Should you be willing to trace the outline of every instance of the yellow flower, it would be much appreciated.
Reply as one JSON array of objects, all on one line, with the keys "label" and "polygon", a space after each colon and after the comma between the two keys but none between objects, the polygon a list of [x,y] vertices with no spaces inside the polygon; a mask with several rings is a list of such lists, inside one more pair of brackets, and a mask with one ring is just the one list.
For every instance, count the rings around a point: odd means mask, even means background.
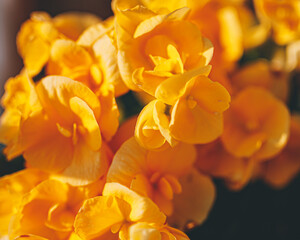
[{"label": "yellow flower", "polygon": [[208,78],[204,76],[199,76],[192,79],[186,84],[184,93],[176,102],[172,110],[170,125],[170,130],[173,137],[181,141],[189,143],[206,143],[215,139],[220,136],[223,130],[223,113],[229,106],[230,96],[226,90],[221,84],[212,81]]},{"label": "yellow flower", "polygon": [[[115,99],[114,84],[115,79],[120,78],[117,67],[115,62],[112,67],[108,66],[114,61],[113,57],[109,59],[113,54],[109,53],[111,45],[107,41],[107,45],[100,39],[92,46],[103,47],[107,50],[105,51],[97,51],[92,54],[82,46],[81,46],[70,40],[57,40],[52,44],[51,51],[51,57],[47,69],[47,75],[58,75],[68,77],[74,80],[81,82],[87,86],[98,96],[100,101],[102,104],[101,122],[107,127],[102,128],[102,134],[109,140],[117,130],[119,113]],[[108,53],[108,58],[102,59],[101,52]],[[108,65],[101,66],[101,62],[104,62]]]},{"label": "yellow flower", "polygon": [[[104,82],[110,83],[114,86],[115,94],[117,97],[127,92],[128,90],[120,75],[118,66],[117,61],[117,51],[115,35],[114,22],[114,17],[111,17],[100,23],[94,25],[90,27],[82,33],[77,41],[77,44],[86,48],[90,50],[93,54],[94,58],[101,70],[101,74]],[[91,69],[91,74],[97,75],[95,69]]]},{"label": "yellow flower", "polygon": [[223,128],[223,119],[222,114],[229,106],[230,96],[224,87],[220,84],[211,80],[203,75],[192,78],[186,72],[186,77],[171,78],[162,83],[156,90],[156,97],[160,100],[155,100],[149,103],[143,110],[138,118],[135,132],[135,136],[141,145],[147,148],[152,149],[162,146],[166,141],[172,146],[176,145],[176,141],[180,141],[188,143],[206,143],[212,141],[221,135]]},{"label": "yellow flower", "polygon": [[81,14],[69,13],[60,15],[52,19],[46,12],[35,12],[31,14],[31,18],[24,23],[23,24],[17,36],[17,46],[20,54],[24,61],[25,68],[27,69],[30,76],[33,76],[39,73],[48,61],[50,54],[50,47],[53,41],[60,38],[70,38],[74,40],[89,26],[100,21],[97,17],[90,14]]},{"label": "yellow flower", "polygon": [[300,119],[299,115],[293,115],[291,119],[290,136],[286,146],[285,147],[282,152],[278,154],[275,158],[263,163],[262,169],[261,176],[264,180],[272,186],[276,188],[282,188],[286,186],[294,177],[296,177],[300,170],[300,162],[299,158],[300,150]]},{"label": "yellow flower", "polygon": [[[263,179],[268,183],[275,188],[282,188],[288,184],[299,172],[300,168],[299,153],[300,125],[299,116],[295,115],[291,117],[290,135],[286,146],[282,149],[282,143],[277,143],[282,150],[281,152],[273,153],[274,157],[269,157],[267,161],[256,161],[261,159],[257,159],[255,154],[249,157],[238,157],[228,152],[220,140],[207,144],[197,146],[197,157],[196,166],[198,170],[204,173],[215,177],[224,179],[228,187],[233,190],[239,190],[245,186],[250,180],[259,178]],[[247,142],[247,136],[242,140]]]},{"label": "yellow flower", "polygon": [[107,183],[104,188],[103,192],[103,196],[101,196],[86,200],[76,217],[74,225],[75,231],[83,240],[94,239],[130,240],[133,239],[165,239],[169,240],[181,237],[181,239],[189,239],[184,233],[164,225],[166,218],[165,216],[149,198],[143,197],[123,186],[117,183]]},{"label": "yellow flower", "polygon": [[221,137],[223,143],[226,149],[232,154],[238,157],[252,157],[259,160],[264,160],[272,157],[278,153],[284,146],[286,144],[289,132],[290,115],[285,105],[265,89],[257,87],[248,87],[239,93],[233,100],[229,109],[224,116],[224,131]]},{"label": "yellow flower", "polygon": [[178,142],[171,136],[169,127],[170,121],[169,113],[165,113],[168,108],[163,102],[155,100],[147,104],[140,113],[137,120],[135,128],[135,135],[136,139],[140,145],[147,149],[156,149],[161,147],[168,142],[171,146],[175,146]]},{"label": "yellow flower", "polygon": [[205,36],[211,40],[215,49],[214,50],[213,65],[218,65],[218,69],[221,68],[227,69],[233,67],[235,62],[240,59],[245,48],[252,48],[264,42],[268,36],[269,30],[268,24],[258,24],[252,11],[246,6],[245,1],[231,1],[209,0],[198,1],[190,0],[180,0],[182,1],[167,0],[163,2],[153,1],[137,0],[133,1],[115,0],[112,4],[115,13],[121,12],[130,9],[141,7],[145,7],[158,14],[169,14],[174,11],[187,6],[192,12],[184,19],[197,25],[204,36]]},{"label": "yellow flower", "polygon": [[163,211],[167,215],[171,215],[173,210],[172,201],[174,194],[179,194],[182,190],[178,178],[189,172],[195,159],[195,150],[193,145],[183,144],[178,144],[175,148],[168,147],[165,149],[158,151],[149,151],[140,147],[134,138],[131,138],[123,144],[114,157],[107,176],[107,182],[117,182],[132,189],[142,195],[151,198]]},{"label": "yellow flower", "polygon": [[194,227],[203,223],[206,219],[213,205],[216,195],[216,190],[213,182],[210,177],[199,172],[195,169],[191,169],[193,170],[184,176],[179,179],[179,181],[182,187],[182,192],[174,196],[173,205],[174,203],[174,211],[172,215],[168,218],[168,222],[171,226],[175,226],[180,229],[190,229]]},{"label": "yellow flower", "polygon": [[257,13],[257,14],[262,22],[271,25],[273,29],[273,34],[274,39],[278,44],[283,45],[288,44],[300,38],[300,2],[297,0],[280,1],[274,0],[256,0],[254,1]]},{"label": "yellow flower", "polygon": [[139,223],[132,224],[129,228],[129,231],[128,238],[124,238],[129,240],[134,239],[138,240],[141,239],[145,239],[145,237],[150,240],[164,239],[169,240],[174,240],[172,239],[181,240],[189,240],[188,236],[184,233],[177,229],[171,227],[167,225],[159,226],[157,226],[139,222]]},{"label": "yellow flower", "polygon": [[289,93],[289,75],[283,71],[277,70],[268,62],[264,60],[260,59],[244,66],[238,69],[233,73],[231,78],[232,86],[234,90],[234,94],[238,94],[238,92],[248,87],[255,86],[264,88],[269,91],[275,96],[285,102],[287,101]]},{"label": "yellow flower", "polygon": [[225,148],[220,139],[215,141],[207,144],[201,145],[196,145],[197,153],[197,159],[195,165],[200,172],[214,177],[223,179],[228,187],[233,190],[239,190],[243,188],[249,181],[253,176],[254,166],[254,162],[252,159],[237,157],[228,152]]},{"label": "yellow flower", "polygon": [[142,90],[154,96],[157,87],[166,80],[175,77],[179,77],[186,72],[190,72],[191,77],[199,74],[197,69],[201,69],[208,64],[212,56],[213,49],[209,40],[203,37],[198,28],[193,24],[184,20],[189,11],[189,8],[182,8],[168,14],[157,14],[151,11],[142,5],[139,5],[133,8],[124,10],[118,8],[115,14],[116,24],[116,34],[118,50],[118,62],[121,75],[127,86],[131,89],[137,91]]},{"label": "yellow flower", "polygon": [[214,48],[214,56],[212,60],[212,65],[220,68],[231,69],[241,57],[245,49],[257,46],[265,41],[268,35],[269,31],[268,25],[264,24],[257,24],[255,17],[252,12],[247,6],[243,0],[237,1],[208,0],[199,2],[193,1],[187,5],[192,9],[190,16],[189,14],[188,20],[196,24],[200,29],[204,36],[208,37],[212,41]]},{"label": "yellow flower", "polygon": [[34,235],[49,239],[66,239],[73,230],[73,225],[75,217],[84,200],[99,195],[102,190],[104,181],[99,181],[90,185],[82,187],[73,187],[65,183],[52,179],[48,179],[39,184],[24,196],[15,218],[12,219],[10,230],[9,234],[11,238],[26,234]]},{"label": "yellow flower", "polygon": [[65,12],[67,13],[63,13],[56,16],[52,19],[53,24],[56,29],[67,38],[71,39],[72,40],[77,40],[84,31],[91,26],[95,24],[101,23],[101,19],[97,16],[93,14],[89,13],[81,12]]},{"label": "yellow flower", "polygon": [[[105,124],[101,122],[102,106],[97,97],[90,89],[81,83],[65,77],[53,76],[42,79],[36,86],[36,90],[42,108],[33,112],[21,123],[19,136],[17,146],[19,153],[23,153],[25,158],[30,166],[60,175],[66,181],[75,185],[83,185],[94,181],[101,177],[106,171],[108,163],[107,145],[102,140],[102,129],[116,129],[116,127]],[[114,122],[108,124],[114,124]]]},{"label": "yellow flower", "polygon": [[266,41],[270,34],[270,28],[269,24],[263,22],[261,23],[257,23],[257,18],[254,14],[252,8],[251,10],[247,4],[246,6],[247,2],[243,0],[240,2],[244,4],[239,4],[235,7],[238,13],[239,21],[241,26],[243,45],[244,49],[246,50],[250,48],[254,48],[262,44]]},{"label": "yellow flower", "polygon": [[5,93],[0,101],[2,105],[5,110],[0,119],[0,142],[6,145],[4,152],[9,160],[17,156],[20,153],[16,153],[14,148],[17,141],[20,127],[21,119],[26,119],[30,114],[33,111],[40,108],[40,106],[33,82],[31,78],[24,72],[17,76],[8,80],[5,85]]},{"label": "yellow flower", "polygon": [[107,26],[107,22],[99,23],[90,27],[81,34],[77,42],[67,39],[59,39],[54,41],[51,47],[51,50],[49,62],[47,66],[47,75],[60,75],[68,77],[81,82],[88,86],[98,95],[101,95],[101,86],[105,84],[113,85],[117,96],[125,93],[127,89],[120,76],[117,64],[117,52],[113,37],[113,30],[112,26]]},{"label": "yellow flower", "polygon": [[[74,222],[75,231],[82,239],[91,239],[104,235],[108,237],[115,234],[119,233],[119,236],[122,240],[128,233],[128,227],[133,223],[141,222],[158,224],[159,225],[163,225],[166,219],[165,215],[157,207],[149,198],[143,197],[123,186],[117,183],[107,183],[104,188],[102,196],[101,196],[86,200],[76,217],[75,224]],[[108,219],[107,216],[111,216]]]},{"label": "yellow flower", "polygon": [[33,188],[48,177],[47,173],[34,169],[26,169],[10,175],[0,178],[0,237],[8,234],[9,224],[13,216],[17,213],[18,207],[22,202],[23,197],[26,193],[30,192],[32,188]]}]

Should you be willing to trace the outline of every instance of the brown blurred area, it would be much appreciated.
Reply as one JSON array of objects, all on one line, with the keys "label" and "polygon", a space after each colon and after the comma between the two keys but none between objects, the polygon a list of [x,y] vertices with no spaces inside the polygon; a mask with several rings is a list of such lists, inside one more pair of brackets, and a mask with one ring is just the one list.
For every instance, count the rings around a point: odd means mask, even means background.
[{"label": "brown blurred area", "polygon": [[65,12],[74,11],[87,12],[92,13],[103,19],[104,19],[112,15],[110,4],[111,0],[0,0],[0,96],[2,96],[4,91],[3,85],[8,78],[17,75],[22,68],[22,60],[17,52],[16,43],[16,36],[22,23],[30,17],[30,13],[34,11],[43,11],[47,12],[52,16]]}]

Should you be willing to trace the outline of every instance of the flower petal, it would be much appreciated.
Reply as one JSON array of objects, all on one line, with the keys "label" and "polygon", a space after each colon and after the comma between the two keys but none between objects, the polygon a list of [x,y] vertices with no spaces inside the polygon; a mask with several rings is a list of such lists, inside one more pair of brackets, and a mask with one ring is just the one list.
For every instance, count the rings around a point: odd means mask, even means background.
[{"label": "flower petal", "polygon": [[113,160],[108,172],[107,177],[107,182],[116,182],[120,183],[125,186],[129,187],[133,178],[139,173],[143,173],[146,166],[146,150],[141,147],[134,138],[131,138],[125,142],[116,153]]},{"label": "flower petal", "polygon": [[73,147],[71,139],[67,138],[59,133],[55,125],[41,112],[35,112],[28,119],[24,121],[21,127],[20,138],[19,142],[20,147],[24,152],[24,157],[28,162],[30,166],[52,172],[59,172],[70,164],[72,160],[73,156]]},{"label": "flower petal", "polygon": [[82,137],[86,140],[85,141],[93,151],[96,151],[100,149],[102,141],[101,133],[96,118],[95,120],[94,112],[89,107],[86,102],[85,102],[80,98],[76,96],[71,98],[70,99],[70,107],[73,113],[78,117],[80,122],[80,126],[83,126],[86,131]]},{"label": "flower petal", "polygon": [[191,173],[181,178],[180,182],[182,186],[182,193],[174,196],[174,209],[173,214],[168,220],[169,224],[176,226],[182,229],[187,225],[185,224],[192,222],[198,225],[202,223],[206,219],[214,201],[216,192],[215,191],[215,187],[211,179],[208,177],[199,173],[195,169]]},{"label": "flower petal", "polygon": [[109,161],[108,157],[108,153],[106,152],[106,148],[103,144],[99,151],[94,151],[89,148],[83,141],[79,141],[74,149],[73,159],[70,165],[63,170],[58,178],[74,186],[80,186],[89,184],[96,181],[100,178],[106,173],[108,166]]},{"label": "flower petal", "polygon": [[96,118],[100,117],[100,105],[99,101],[97,97],[88,87],[81,83],[73,80],[69,78],[60,76],[49,76],[42,79],[38,84],[36,88],[40,100],[48,115],[55,119],[59,119],[63,124],[64,122],[72,125],[74,120],[72,117],[74,115],[69,108],[69,102],[72,97],[78,97],[82,99],[93,111]]},{"label": "flower petal", "polygon": [[103,196],[113,196],[123,200],[130,205],[130,209],[125,209],[125,211],[129,220],[135,222],[146,222],[160,224],[164,224],[166,217],[153,202],[153,201],[148,198],[139,195],[133,191],[130,190],[124,186],[118,183],[107,183],[104,188],[103,192]]},{"label": "flower petal", "polygon": [[112,196],[100,196],[86,200],[77,215],[74,224],[75,232],[83,239],[93,239],[97,237],[100,237],[105,234],[112,235],[111,228],[115,225],[121,223],[125,220],[123,215],[119,207],[117,198]]}]

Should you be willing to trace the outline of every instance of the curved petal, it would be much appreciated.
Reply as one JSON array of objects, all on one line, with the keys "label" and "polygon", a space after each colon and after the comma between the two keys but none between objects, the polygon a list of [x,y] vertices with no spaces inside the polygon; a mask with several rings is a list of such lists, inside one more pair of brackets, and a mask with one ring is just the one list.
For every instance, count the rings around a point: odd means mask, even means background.
[{"label": "curved petal", "polygon": [[37,185],[48,177],[48,174],[43,172],[36,169],[32,169],[28,168],[29,169],[22,170],[13,174],[5,176],[0,179],[0,236],[8,234],[9,224],[12,217],[17,211],[19,206],[23,200],[23,196],[33,189]]},{"label": "curved petal", "polygon": [[27,119],[22,123],[21,128],[19,142],[20,147],[24,152],[24,157],[28,162],[30,166],[52,172],[59,172],[70,164],[72,160],[73,156],[73,147],[71,139],[67,138],[59,133],[54,123],[53,123],[41,112],[36,112]]},{"label": "curved petal", "polygon": [[130,207],[123,210],[123,212],[130,221],[135,222],[144,222],[160,224],[164,224],[166,217],[153,202],[153,201],[146,197],[143,197],[133,191],[122,185],[118,183],[107,183],[104,188],[103,192],[103,196],[111,196],[116,197],[126,202]]},{"label": "curved petal", "polygon": [[101,115],[99,119],[100,129],[101,127],[101,132],[106,140],[108,141],[113,137],[117,130],[119,126],[119,110],[114,95],[114,91],[112,88],[104,86],[103,84],[100,90],[100,95],[99,97],[101,105]]},{"label": "curved petal", "polygon": [[74,152],[72,162],[61,172],[59,174],[58,178],[74,186],[80,186],[89,184],[99,179],[106,173],[108,166],[109,162],[108,155],[103,144],[99,151],[94,151],[89,148],[85,142],[79,141],[74,149]]},{"label": "curved petal", "polygon": [[77,215],[74,224],[75,232],[83,239],[93,239],[99,237],[102,235],[109,234],[106,232],[111,232],[111,229],[114,225],[122,223],[125,219],[119,207],[117,198],[112,196],[100,196],[86,200]]},{"label": "curved petal", "polygon": [[69,13],[64,13],[57,16],[53,18],[53,23],[57,30],[66,36],[66,37],[76,41],[77,39],[84,30],[93,25],[98,23],[102,20],[95,15],[89,13],[77,12],[67,12]]},{"label": "curved petal", "polygon": [[265,89],[257,87],[248,87],[239,93],[233,101],[229,110],[225,113],[224,124],[224,131],[221,138],[226,149],[232,154],[238,157],[248,157],[252,156],[260,160],[264,160],[273,156],[280,151],[287,142],[290,120],[290,115],[285,105]]},{"label": "curved petal", "polygon": [[78,97],[82,99],[93,111],[97,120],[100,115],[100,105],[99,101],[97,97],[88,87],[81,83],[73,80],[69,78],[60,76],[49,76],[44,78],[38,83],[36,88],[40,101],[48,115],[55,119],[59,119],[67,124],[73,124],[74,118],[72,118],[73,114],[69,107],[69,102],[72,97]]},{"label": "curved petal", "polygon": [[137,174],[144,173],[147,171],[146,162],[146,157],[147,151],[140,146],[134,138],[130,138],[130,139],[126,141],[116,153],[113,160],[108,172],[107,177],[107,182],[116,182],[120,183],[125,186],[130,187],[132,180]]},{"label": "curved petal", "polygon": [[176,100],[184,94],[185,90],[185,86],[189,80],[198,75],[201,75],[208,76],[211,70],[211,65],[201,67],[184,73],[179,75],[176,75],[162,82],[156,89],[155,93],[155,97],[160,100],[167,104],[171,105],[175,104]]},{"label": "curved petal", "polygon": [[175,147],[168,147],[159,151],[148,151],[146,159],[148,167],[150,171],[163,173],[167,174],[171,174],[177,176],[181,176],[187,173],[191,168],[196,159],[196,150],[194,146],[189,144],[182,143],[178,143]]},{"label": "curved petal", "polygon": [[194,169],[191,173],[181,178],[180,182],[182,186],[182,193],[174,196],[174,208],[173,215],[168,218],[168,223],[182,229],[186,226],[187,223],[194,223],[198,225],[202,223],[206,219],[211,208],[214,202],[216,192],[215,187],[211,179],[208,177],[199,173]]},{"label": "curved petal", "polygon": [[52,60],[56,61],[57,62],[61,65],[66,67],[70,69],[80,66],[86,66],[88,67],[92,62],[91,56],[89,54],[84,48],[78,45],[74,42],[70,40],[61,39],[57,39],[52,45],[51,50],[51,54]]},{"label": "curved petal", "polygon": [[117,62],[117,49],[115,45],[113,43],[113,39],[111,39],[108,35],[104,35],[95,42],[93,46],[93,51],[96,58],[101,68],[104,79],[104,81],[113,85],[115,90],[115,96],[119,96],[127,92],[128,90],[120,75],[120,74]]},{"label": "curved petal", "polygon": [[78,44],[85,47],[91,47],[96,41],[97,40],[111,30],[111,28],[106,26],[105,24],[101,22],[93,25],[88,28],[81,34],[77,40],[77,44]]},{"label": "curved petal", "polygon": [[51,18],[47,13],[43,12],[35,12],[31,14],[31,19],[27,21],[22,25],[20,30],[17,36],[17,44],[18,50],[20,54],[24,60],[24,64],[30,76],[33,76],[39,73],[48,60],[50,55],[50,43],[58,37],[59,33],[52,24]]},{"label": "curved petal", "polygon": [[172,110],[170,129],[173,137],[184,142],[191,143],[206,143],[211,141],[220,136],[223,130],[223,122],[222,113],[229,107],[230,95],[222,85],[216,82],[211,81],[210,79],[204,76],[197,76],[186,83],[184,95],[178,99]]},{"label": "curved petal", "polygon": [[11,236],[18,236],[24,234],[32,234],[51,239],[57,238],[57,233],[53,230],[46,227],[45,223],[47,219],[49,209],[51,208],[53,204],[66,202],[68,197],[68,188],[67,184],[51,179],[47,179],[49,180],[44,181],[31,190],[31,191],[24,196],[21,204],[19,210],[16,215],[12,220],[11,224],[10,231]]},{"label": "curved petal", "polygon": [[170,124],[171,135],[176,139],[184,142],[193,144],[198,143],[206,143],[210,142],[214,140],[222,134],[223,128],[223,119],[221,114],[216,114],[206,111],[202,108],[200,106],[196,106],[191,109],[188,102],[189,101],[179,100],[175,105],[172,111],[171,126]]},{"label": "curved petal", "polygon": [[134,240],[140,240],[142,239],[147,240],[161,240],[161,235],[159,230],[153,226],[150,225],[146,223],[135,223],[137,224],[132,224],[129,228],[129,239]]},{"label": "curved petal", "polygon": [[83,126],[86,131],[83,135],[83,137],[85,141],[93,151],[96,151],[100,149],[102,141],[101,133],[96,118],[95,120],[94,112],[89,107],[86,102],[85,102],[80,98],[76,96],[71,98],[70,99],[70,103],[69,103],[71,111],[78,117],[80,122],[80,126]]},{"label": "curved petal", "polygon": [[135,131],[135,136],[140,145],[146,148],[151,149],[155,149],[161,147],[166,141],[166,140],[162,135],[157,124],[155,122],[153,118],[153,114],[154,108],[156,101],[154,100],[144,107],[142,111],[141,111],[137,120]]}]

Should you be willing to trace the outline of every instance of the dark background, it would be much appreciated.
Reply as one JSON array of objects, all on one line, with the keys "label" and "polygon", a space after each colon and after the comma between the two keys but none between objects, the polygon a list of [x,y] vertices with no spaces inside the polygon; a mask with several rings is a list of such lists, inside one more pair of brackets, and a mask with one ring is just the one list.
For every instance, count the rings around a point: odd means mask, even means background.
[{"label": "dark background", "polygon": [[[217,197],[213,208],[207,220],[200,226],[187,233],[192,240],[252,240],[300,240],[300,177],[298,177],[287,187],[281,190],[274,190],[260,181],[251,183],[240,192],[232,192],[228,190],[221,181],[216,180],[217,192]],[[0,75],[1,87],[0,94],[3,95],[3,84],[9,77],[14,76],[19,72],[22,67],[22,62],[16,51],[15,41],[16,35],[22,22],[29,18],[31,11],[46,11],[52,16],[68,11],[84,11],[96,14],[104,19],[112,15],[110,7],[110,1],[106,0],[0,0]],[[3,155],[0,155],[0,176],[11,173],[23,168],[23,160],[19,158],[8,163]]]}]

